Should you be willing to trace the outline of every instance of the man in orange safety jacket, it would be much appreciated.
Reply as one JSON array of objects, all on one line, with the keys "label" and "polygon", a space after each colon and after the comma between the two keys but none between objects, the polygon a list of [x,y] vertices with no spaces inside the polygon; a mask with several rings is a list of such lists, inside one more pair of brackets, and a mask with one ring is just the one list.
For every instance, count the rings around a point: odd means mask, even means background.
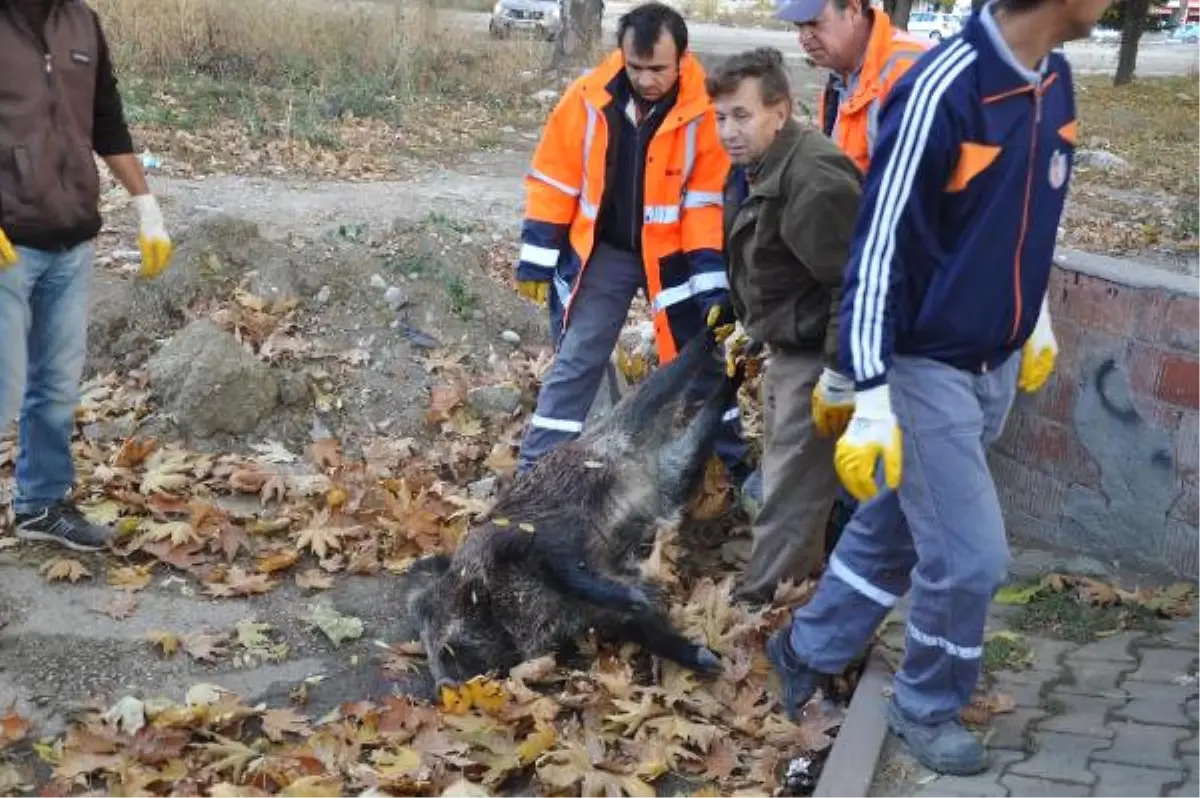
[{"label": "man in orange safety jacket", "polygon": [[[549,307],[556,358],[543,380],[537,406],[521,446],[517,468],[525,470],[549,450],[580,433],[636,293],[641,289],[651,307],[659,363],[666,363],[706,324],[732,323],[722,251],[722,188],[730,164],[717,136],[714,112],[704,86],[705,70],[687,48],[688,28],[678,12],[662,3],[652,2],[637,6],[618,21],[618,50],[569,86],[550,116],[525,179],[527,201],[516,277],[521,294]],[[736,403],[728,409],[716,451],[736,484],[740,486],[749,472]],[[709,379],[697,380],[697,394],[722,379],[722,362],[714,357]]]}]

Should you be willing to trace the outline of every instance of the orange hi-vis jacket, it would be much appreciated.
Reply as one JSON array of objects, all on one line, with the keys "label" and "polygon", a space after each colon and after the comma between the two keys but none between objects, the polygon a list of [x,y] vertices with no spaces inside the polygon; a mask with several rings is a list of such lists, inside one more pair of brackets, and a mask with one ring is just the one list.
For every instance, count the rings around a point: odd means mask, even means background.
[{"label": "orange hi-vis jacket", "polygon": [[886,12],[876,8],[870,8],[873,18],[872,29],[861,67],[845,88],[837,75],[831,75],[819,104],[818,118],[820,127],[859,168],[865,174],[875,145],[878,115],[884,101],[896,82],[929,48],[932,44],[893,26]]},{"label": "orange hi-vis jacket", "polygon": [[[682,59],[677,98],[649,143],[645,158],[641,251],[660,364],[671,360],[687,339],[701,331],[707,310],[714,302],[727,300],[728,285],[722,254],[722,189],[730,163],[718,138],[714,109],[704,87],[705,70],[690,52]],[[563,328],[569,324],[570,308],[595,244],[597,218],[604,199],[610,121],[605,109],[613,100],[613,85],[625,68],[623,56],[618,49],[591,71],[572,82],[551,113],[525,179],[526,205],[516,279],[554,281],[558,295],[565,296]]]}]

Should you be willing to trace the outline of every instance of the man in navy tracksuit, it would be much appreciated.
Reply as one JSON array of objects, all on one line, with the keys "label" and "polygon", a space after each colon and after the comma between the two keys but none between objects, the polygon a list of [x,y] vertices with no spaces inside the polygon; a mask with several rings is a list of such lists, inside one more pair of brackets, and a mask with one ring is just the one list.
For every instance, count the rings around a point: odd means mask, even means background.
[{"label": "man in navy tracksuit", "polygon": [[[860,653],[882,618],[911,589],[905,657],[888,710],[889,725],[924,765],[944,773],[971,774],[987,768],[986,750],[958,719],[977,683],[987,608],[1006,571],[1008,554],[1000,505],[985,459],[985,447],[999,436],[1018,387],[1036,391],[1051,373],[1057,349],[1045,303],[1058,225],[1068,188],[1077,129],[1071,72],[1057,44],[1087,36],[1110,0],[995,0],[971,16],[961,32],[930,51],[896,85],[882,109],[877,149],[868,171],[844,286],[839,351],[856,384],[855,414],[835,451],[835,466],[845,488],[861,502],[839,541],[814,597],[766,647],[784,688],[784,706],[792,713]],[[880,464],[886,488],[876,486]]]}]

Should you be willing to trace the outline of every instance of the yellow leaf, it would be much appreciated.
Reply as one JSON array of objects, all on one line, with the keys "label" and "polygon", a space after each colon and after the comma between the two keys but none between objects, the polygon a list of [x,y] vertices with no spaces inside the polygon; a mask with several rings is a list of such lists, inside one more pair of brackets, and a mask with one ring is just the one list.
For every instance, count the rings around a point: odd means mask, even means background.
[{"label": "yellow leaf", "polygon": [[500,711],[506,706],[509,699],[509,694],[502,684],[493,680],[481,676],[471,679],[465,686],[470,693],[472,705],[490,714],[494,714]]},{"label": "yellow leaf", "polygon": [[349,497],[347,492],[344,488],[338,487],[334,487],[327,492],[326,500],[327,506],[332,510],[338,509],[345,505]]},{"label": "yellow leaf", "polygon": [[1021,605],[1026,604],[1043,591],[1043,585],[1039,583],[1031,585],[1010,585],[1000,588],[996,593],[994,599],[995,603],[1003,605]]},{"label": "yellow leaf", "polygon": [[152,644],[158,646],[164,655],[169,657],[174,655],[178,650],[181,642],[179,636],[173,633],[162,631],[154,630],[147,633],[147,636],[150,640]]},{"label": "yellow leaf", "polygon": [[289,568],[297,561],[299,554],[295,549],[285,549],[272,552],[259,558],[256,565],[257,571],[261,573],[271,573]]},{"label": "yellow leaf", "polygon": [[81,563],[77,559],[63,557],[59,557],[48,561],[41,566],[40,571],[48,581],[55,581],[66,580],[73,583],[82,578],[91,577],[91,572]]},{"label": "yellow leaf", "polygon": [[528,735],[524,741],[517,746],[516,753],[521,765],[526,765],[535,760],[543,753],[551,748],[556,741],[557,737],[554,727],[546,725]]},{"label": "yellow leaf", "polygon": [[154,562],[139,566],[118,567],[109,572],[108,577],[109,584],[116,589],[134,592],[144,589],[151,580],[151,576],[154,566]]}]

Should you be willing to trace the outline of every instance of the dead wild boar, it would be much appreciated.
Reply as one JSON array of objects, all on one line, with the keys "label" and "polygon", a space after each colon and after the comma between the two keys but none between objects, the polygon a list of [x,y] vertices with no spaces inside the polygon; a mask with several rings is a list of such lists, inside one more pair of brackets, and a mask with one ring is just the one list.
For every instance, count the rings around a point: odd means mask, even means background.
[{"label": "dead wild boar", "polygon": [[544,456],[503,490],[486,519],[470,530],[453,556],[437,555],[420,560],[412,567],[427,579],[426,587],[413,593],[409,607],[415,614],[433,680],[440,689],[488,672],[503,673],[522,661],[562,650],[593,628],[603,638],[636,643],[646,650],[697,671],[718,672],[723,668],[715,653],[677,633],[666,616],[666,590],[637,571],[660,523],[678,521],[701,481],[724,415],[735,400],[744,373],[722,380],[681,429],[673,422],[690,384],[708,360],[717,356],[715,340],[707,333],[694,338],[675,359],[656,371],[620,402],[602,422]]}]

